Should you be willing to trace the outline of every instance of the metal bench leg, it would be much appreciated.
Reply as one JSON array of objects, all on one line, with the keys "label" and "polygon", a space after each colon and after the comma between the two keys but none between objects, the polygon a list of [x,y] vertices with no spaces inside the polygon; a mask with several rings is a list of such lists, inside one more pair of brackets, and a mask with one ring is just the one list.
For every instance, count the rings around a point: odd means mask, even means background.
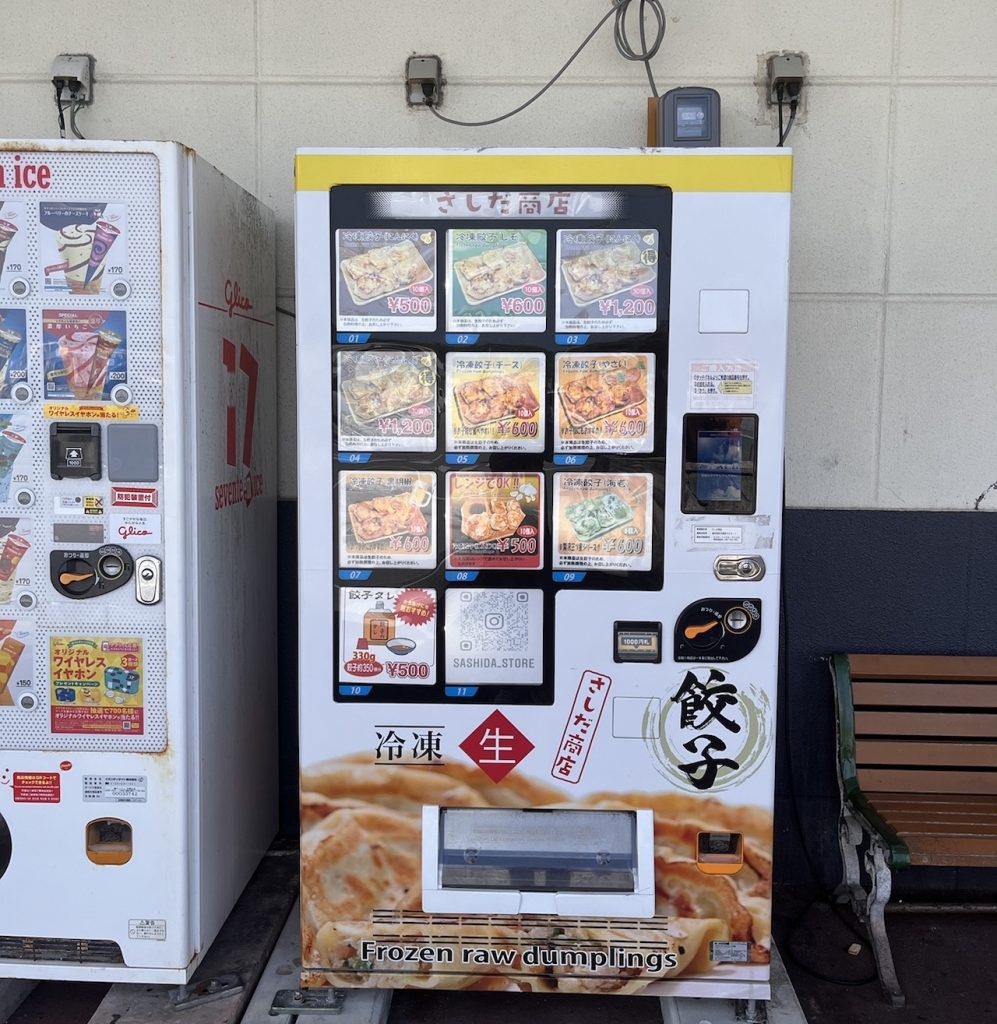
[{"label": "metal bench leg", "polygon": [[861,876],[858,849],[862,842],[863,830],[860,823],[844,804],[841,810],[838,833],[843,872],[841,881],[835,890],[834,895],[838,902],[849,901],[857,917],[862,917],[867,900],[867,895],[861,884]]},{"label": "metal bench leg", "polygon": [[881,985],[888,1000],[894,1008],[904,1007],[906,1001],[900,987],[885,926],[885,908],[890,898],[892,881],[891,872],[883,845],[874,839],[866,856],[866,866],[871,876],[871,889],[866,906],[866,922],[869,930]]}]

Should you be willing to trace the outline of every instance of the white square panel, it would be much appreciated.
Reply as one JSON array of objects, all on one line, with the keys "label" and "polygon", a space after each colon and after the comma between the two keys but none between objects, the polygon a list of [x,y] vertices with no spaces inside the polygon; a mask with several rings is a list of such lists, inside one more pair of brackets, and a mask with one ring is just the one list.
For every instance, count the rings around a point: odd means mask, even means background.
[{"label": "white square panel", "polygon": [[700,290],[699,325],[699,334],[743,334],[748,332],[749,291],[729,289]]},{"label": "white square panel", "polygon": [[614,697],[612,708],[612,734],[614,738],[629,738],[642,739],[644,735],[644,723],[649,713],[656,719],[660,716],[660,698]]}]

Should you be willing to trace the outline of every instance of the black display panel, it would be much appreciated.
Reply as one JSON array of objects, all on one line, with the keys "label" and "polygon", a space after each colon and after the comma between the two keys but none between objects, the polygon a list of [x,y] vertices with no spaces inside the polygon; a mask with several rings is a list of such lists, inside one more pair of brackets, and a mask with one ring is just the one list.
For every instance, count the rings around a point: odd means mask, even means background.
[{"label": "black display panel", "polygon": [[557,191],[498,186],[381,189],[344,185],[331,190],[334,481],[336,700],[388,702],[553,703],[553,602],[559,589],[660,590],[663,580],[663,525],[671,190],[647,186],[617,189],[559,187]]},{"label": "black display panel", "polygon": [[756,506],[756,462],[758,417],[754,415],[697,414],[684,416],[682,512],[686,514],[753,514]]}]

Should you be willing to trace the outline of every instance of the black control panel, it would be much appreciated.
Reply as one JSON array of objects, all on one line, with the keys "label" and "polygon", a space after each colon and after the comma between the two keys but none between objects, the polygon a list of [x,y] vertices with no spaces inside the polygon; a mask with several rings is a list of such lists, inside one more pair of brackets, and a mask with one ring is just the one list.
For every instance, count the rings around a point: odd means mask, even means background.
[{"label": "black control panel", "polygon": [[118,589],[132,578],[134,571],[134,561],[128,552],[119,545],[110,544],[89,550],[53,550],[50,554],[50,576],[53,585],[63,596],[77,600],[97,597]]},{"label": "black control panel", "polygon": [[674,661],[682,662],[721,663],[737,661],[749,654],[757,644],[761,627],[761,601],[757,599],[739,599],[707,598],[687,606],[676,620],[674,635]]}]

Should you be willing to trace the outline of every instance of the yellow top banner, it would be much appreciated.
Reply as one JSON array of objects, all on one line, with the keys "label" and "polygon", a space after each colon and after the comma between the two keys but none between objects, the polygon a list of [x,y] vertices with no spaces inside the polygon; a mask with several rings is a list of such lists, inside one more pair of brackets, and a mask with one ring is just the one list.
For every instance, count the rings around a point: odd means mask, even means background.
[{"label": "yellow top banner", "polygon": [[298,191],[325,191],[337,185],[509,185],[516,184],[578,186],[591,185],[662,185],[678,192],[790,192],[792,188],[792,153],[770,150],[693,151],[621,150],[563,150],[480,151],[368,150],[300,152],[295,156],[296,187]]}]

